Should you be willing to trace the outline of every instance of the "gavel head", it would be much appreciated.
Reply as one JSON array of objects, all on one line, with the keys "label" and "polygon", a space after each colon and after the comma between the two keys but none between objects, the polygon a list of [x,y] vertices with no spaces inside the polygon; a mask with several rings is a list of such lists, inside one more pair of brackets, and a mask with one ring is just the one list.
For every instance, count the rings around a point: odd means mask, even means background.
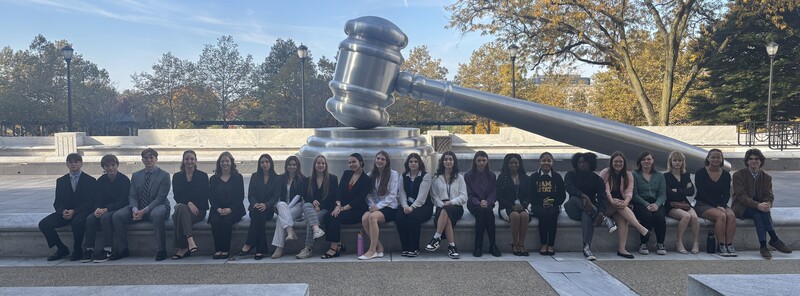
[{"label": "gavel head", "polygon": [[371,16],[367,16],[347,21],[345,25],[345,33],[349,36],[340,43],[336,68],[334,76],[329,86],[333,93],[333,97],[329,98],[326,103],[326,109],[342,124],[360,129],[368,129],[384,125],[388,122],[389,117],[385,109],[395,101],[392,95],[395,89],[395,83],[402,64],[404,60],[400,52],[408,43],[407,36],[394,24],[382,18]]}]

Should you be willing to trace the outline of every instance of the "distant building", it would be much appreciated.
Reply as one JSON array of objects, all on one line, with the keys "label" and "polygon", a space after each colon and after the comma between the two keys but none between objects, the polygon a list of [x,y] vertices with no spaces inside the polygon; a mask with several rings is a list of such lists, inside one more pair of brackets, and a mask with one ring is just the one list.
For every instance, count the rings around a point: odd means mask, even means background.
[{"label": "distant building", "polygon": [[591,85],[591,77],[583,77],[579,75],[537,75],[532,77],[532,81],[537,85],[543,84],[549,81],[555,80],[562,81],[566,80],[572,85],[587,85],[585,86]]}]

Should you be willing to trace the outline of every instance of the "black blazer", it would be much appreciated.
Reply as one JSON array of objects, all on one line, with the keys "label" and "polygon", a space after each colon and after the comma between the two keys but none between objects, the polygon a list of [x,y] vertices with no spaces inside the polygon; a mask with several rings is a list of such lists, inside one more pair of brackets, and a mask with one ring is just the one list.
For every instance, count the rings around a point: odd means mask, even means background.
[{"label": "black blazer", "polygon": [[277,201],[283,201],[289,203],[294,196],[299,195],[303,197],[306,188],[306,184],[307,178],[299,175],[300,174],[296,175],[295,179],[292,183],[288,193],[289,198],[287,200],[287,187],[286,185],[288,176],[287,174],[283,174],[279,176],[278,188],[274,191],[278,194],[277,197]]},{"label": "black blazer", "polygon": [[516,199],[519,199],[522,206],[527,209],[531,201],[531,195],[530,188],[531,190],[530,180],[527,175],[520,175],[518,179],[519,183],[516,189],[510,176],[505,174],[500,174],[497,180],[496,187],[496,194],[500,210],[513,207]]},{"label": "black blazer", "polygon": [[257,203],[266,203],[267,209],[271,209],[278,203],[278,186],[280,178],[277,174],[270,176],[269,181],[265,184],[263,181],[263,175],[258,173],[253,173],[250,179],[248,188],[248,200],[250,204],[249,208],[252,212],[253,206]]},{"label": "black blazer", "polygon": [[531,202],[533,207],[542,207],[545,198],[550,198],[554,199],[553,205],[557,207],[563,204],[566,198],[565,184],[562,176],[558,173],[551,170],[550,176],[544,175],[538,170],[530,176],[531,190],[532,197]]},{"label": "black blazer", "polygon": [[207,211],[209,208],[209,195],[210,187],[208,174],[199,170],[195,170],[192,177],[192,181],[188,182],[186,179],[186,173],[181,171],[174,174],[172,180],[172,186],[175,202],[178,203],[187,204],[191,202],[201,211]]},{"label": "black blazer", "polygon": [[349,205],[356,211],[365,212],[369,209],[366,200],[367,196],[373,188],[373,183],[371,178],[362,170],[361,175],[355,184],[352,189],[348,189],[348,184],[354,173],[352,170],[346,170],[344,173],[339,185],[338,192],[338,200],[342,206]]},{"label": "black blazer", "polygon": [[332,174],[329,174],[328,183],[328,196],[323,196],[323,188],[316,186],[316,180],[312,179],[314,177],[308,177],[307,182],[308,186],[311,187],[312,193],[310,196],[308,193],[308,189],[304,189],[304,201],[310,203],[316,200],[320,202],[320,208],[325,210],[332,211],[335,207],[335,202],[338,197],[338,188],[339,184],[338,177]]},{"label": "black blazer", "polygon": [[117,175],[113,181],[109,179],[108,175],[104,174],[96,181],[96,194],[94,202],[94,208],[105,208],[109,211],[115,211],[128,205],[129,204],[128,197],[130,186],[130,180],[127,176],[118,171]]},{"label": "black blazer", "polygon": [[221,208],[231,208],[232,212],[230,215],[237,217],[242,217],[245,213],[245,209],[243,204],[244,198],[244,189],[243,178],[241,174],[237,173],[232,175],[227,182],[222,182],[218,175],[213,175],[210,179],[210,186],[211,192],[209,198],[212,213]]},{"label": "black blazer", "polygon": [[61,213],[65,210],[69,209],[74,210],[79,213],[82,212],[89,212],[93,210],[94,201],[96,192],[95,188],[96,184],[96,179],[82,171],[78,181],[77,187],[75,191],[72,190],[71,179],[69,174],[64,175],[56,180],[56,188],[54,204],[53,205],[56,213]]}]

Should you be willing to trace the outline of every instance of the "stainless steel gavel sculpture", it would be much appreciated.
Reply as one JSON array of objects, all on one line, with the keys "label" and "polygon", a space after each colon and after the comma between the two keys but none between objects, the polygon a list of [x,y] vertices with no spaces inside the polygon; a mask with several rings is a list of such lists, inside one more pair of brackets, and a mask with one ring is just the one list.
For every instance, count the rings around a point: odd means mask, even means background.
[{"label": "stainless steel gavel sculpture", "polygon": [[408,43],[407,36],[394,24],[382,18],[371,16],[367,16],[347,21],[345,28],[348,38],[340,42],[338,60],[333,80],[329,84],[334,96],[326,102],[326,109],[342,124],[360,129],[369,129],[384,125],[388,122],[389,117],[385,109],[394,102],[393,94],[408,95],[417,100],[425,99],[498,121],[552,139],[609,155],[615,151],[621,151],[632,161],[642,151],[652,151],[658,165],[665,163],[671,151],[681,151],[687,156],[687,167],[694,169],[703,167],[707,151],[692,145],[629,125],[604,119],[590,115],[456,86],[447,81],[439,81],[399,71],[404,60],[400,52]]}]

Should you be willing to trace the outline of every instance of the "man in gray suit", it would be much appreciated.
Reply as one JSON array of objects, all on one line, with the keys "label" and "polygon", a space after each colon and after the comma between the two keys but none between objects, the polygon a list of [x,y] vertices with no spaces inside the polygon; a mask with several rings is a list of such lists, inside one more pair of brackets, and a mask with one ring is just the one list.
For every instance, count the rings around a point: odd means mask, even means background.
[{"label": "man in gray suit", "polygon": [[147,148],[141,154],[145,168],[132,174],[129,198],[129,205],[115,212],[112,219],[117,239],[117,245],[113,248],[118,251],[111,256],[110,260],[116,260],[129,256],[126,225],[148,220],[153,224],[154,234],[154,241],[157,250],[155,260],[160,261],[167,257],[166,248],[165,223],[170,213],[170,204],[167,198],[170,188],[170,175],[156,166],[158,154],[153,148]]}]

